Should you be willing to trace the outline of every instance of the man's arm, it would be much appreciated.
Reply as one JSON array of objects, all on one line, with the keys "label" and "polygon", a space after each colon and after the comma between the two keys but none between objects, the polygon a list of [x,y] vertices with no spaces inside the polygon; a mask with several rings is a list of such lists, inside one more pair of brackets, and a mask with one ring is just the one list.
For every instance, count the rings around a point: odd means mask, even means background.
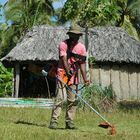
[{"label": "man's arm", "polygon": [[86,63],[82,63],[81,65],[80,63],[80,68],[83,79],[85,84],[88,85],[89,84],[89,80],[87,80],[86,71]]}]

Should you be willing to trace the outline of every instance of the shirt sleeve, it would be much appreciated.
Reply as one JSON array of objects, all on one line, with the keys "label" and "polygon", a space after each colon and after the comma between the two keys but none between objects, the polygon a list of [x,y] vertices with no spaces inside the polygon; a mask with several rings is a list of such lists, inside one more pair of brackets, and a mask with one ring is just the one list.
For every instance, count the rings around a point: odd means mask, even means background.
[{"label": "shirt sleeve", "polygon": [[67,46],[65,42],[61,42],[59,46],[59,57],[66,56],[67,56]]},{"label": "shirt sleeve", "polygon": [[82,47],[81,52],[82,57],[83,56],[86,56],[87,54],[86,49],[84,45],[82,45],[81,49]]},{"label": "shirt sleeve", "polygon": [[[85,45],[82,44],[80,54],[81,56],[85,56],[86,58],[87,53]],[[86,60],[82,60],[78,63],[82,64],[86,62]]]}]

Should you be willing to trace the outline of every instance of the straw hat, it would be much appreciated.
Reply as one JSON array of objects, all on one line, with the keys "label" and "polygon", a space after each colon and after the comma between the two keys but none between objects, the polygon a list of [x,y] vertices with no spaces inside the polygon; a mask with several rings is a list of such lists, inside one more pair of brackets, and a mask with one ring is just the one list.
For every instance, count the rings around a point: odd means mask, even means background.
[{"label": "straw hat", "polygon": [[71,33],[79,35],[83,35],[82,31],[81,33],[81,28],[77,25],[73,25],[68,29],[70,30],[66,33],[69,34]]}]

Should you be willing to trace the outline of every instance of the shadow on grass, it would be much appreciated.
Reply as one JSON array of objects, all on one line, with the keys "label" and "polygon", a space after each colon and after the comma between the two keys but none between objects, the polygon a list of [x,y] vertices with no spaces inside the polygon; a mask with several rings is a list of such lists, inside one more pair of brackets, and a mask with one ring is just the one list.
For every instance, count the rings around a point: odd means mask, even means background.
[{"label": "shadow on grass", "polygon": [[34,123],[23,121],[17,121],[13,123],[18,124],[19,124],[32,125],[42,127],[47,127],[47,125],[45,124],[40,124]]},{"label": "shadow on grass", "polygon": [[[48,129],[48,125],[44,124],[40,124],[34,123],[23,121],[17,121],[13,123],[17,124],[21,124],[30,125],[41,127],[47,127]],[[50,129],[53,130],[67,130],[64,128],[57,128],[55,129]]]},{"label": "shadow on grass", "polygon": [[[49,126],[45,124],[39,124],[30,122],[22,121],[21,122],[20,120],[13,123],[18,124],[22,124],[35,126],[40,127],[45,127],[51,130],[61,130],[70,131],[68,130],[73,131],[77,131],[77,130],[81,132],[87,132],[87,130],[82,130],[78,128],[72,129],[67,129],[63,127],[59,127],[55,129],[51,129],[47,127]],[[101,134],[99,133],[101,132],[97,133],[97,134]]]}]

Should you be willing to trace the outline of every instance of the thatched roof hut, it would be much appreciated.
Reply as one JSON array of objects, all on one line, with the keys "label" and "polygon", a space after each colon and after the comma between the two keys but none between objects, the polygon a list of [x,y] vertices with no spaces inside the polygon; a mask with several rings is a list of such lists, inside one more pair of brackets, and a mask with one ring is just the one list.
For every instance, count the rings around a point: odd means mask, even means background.
[{"label": "thatched roof hut", "polygon": [[[123,63],[121,62],[129,63],[140,64],[140,42],[137,41],[133,38],[128,35],[123,29],[115,27],[96,27],[92,29],[89,29],[88,34],[88,40],[89,52],[90,56],[91,56],[95,57],[96,61],[101,62],[114,62]],[[32,29],[32,31],[28,32],[22,41],[22,42],[18,43],[16,47],[7,55],[3,58],[2,57],[2,62],[5,64],[9,65],[9,66],[14,64],[14,62],[19,61],[17,62],[23,63],[27,61],[38,61],[45,62],[48,60],[58,60],[58,46],[59,42],[67,38],[66,31],[67,33],[67,29],[62,27],[53,27],[41,26],[37,26]],[[85,38],[83,35],[82,42],[84,43]]]},{"label": "thatched roof hut", "polygon": [[[128,35],[123,29],[115,27],[96,27],[98,28],[91,29],[89,32],[89,39],[90,49],[89,51],[91,55],[95,57],[97,61],[102,62],[113,62],[124,63],[122,62],[129,63],[140,64],[140,42],[135,40],[135,39]],[[91,36],[91,40],[90,38]]]},{"label": "thatched roof hut", "polygon": [[3,58],[2,57],[2,61],[5,65],[12,66],[13,66],[15,62],[25,63],[28,62],[45,62],[49,60],[54,60],[58,59],[58,48],[57,50],[58,42],[59,42],[66,37],[65,33],[65,29],[61,27],[54,28],[52,27],[42,26],[36,27],[38,26],[34,27],[32,31],[28,32],[20,43],[18,43],[14,49],[7,55]]},{"label": "thatched roof hut", "polygon": [[[89,56],[95,57],[97,65],[98,64],[117,64],[122,65],[126,64],[140,65],[140,42],[136,40],[127,34],[123,29],[116,27],[94,27],[96,28],[89,29],[87,35],[85,32],[81,39],[82,42],[85,43],[88,48]],[[58,60],[58,46],[59,42],[67,38],[66,31],[67,33],[67,29],[63,27],[50,27],[42,25],[43,26],[39,26],[33,27],[33,29],[27,33],[21,42],[19,42],[15,48],[11,50],[11,52],[1,59],[2,63],[7,67],[15,67],[17,64],[22,65],[31,63],[38,64],[45,64],[50,61]]]}]

